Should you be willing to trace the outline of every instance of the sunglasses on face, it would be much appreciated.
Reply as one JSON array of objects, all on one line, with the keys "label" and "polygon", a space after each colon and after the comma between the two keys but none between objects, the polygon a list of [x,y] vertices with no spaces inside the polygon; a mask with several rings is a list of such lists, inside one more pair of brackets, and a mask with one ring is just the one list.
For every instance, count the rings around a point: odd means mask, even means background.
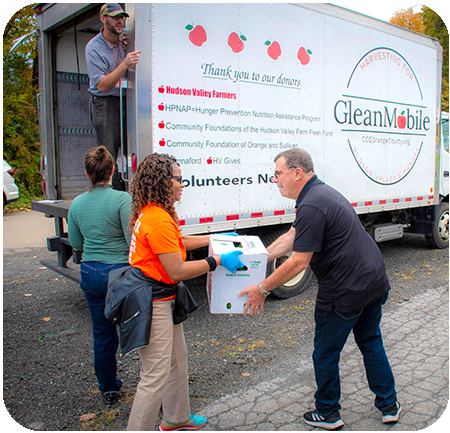
[{"label": "sunglasses on face", "polygon": [[180,184],[182,184],[183,180],[182,176],[176,176],[170,175],[169,177],[170,179],[174,179]]}]

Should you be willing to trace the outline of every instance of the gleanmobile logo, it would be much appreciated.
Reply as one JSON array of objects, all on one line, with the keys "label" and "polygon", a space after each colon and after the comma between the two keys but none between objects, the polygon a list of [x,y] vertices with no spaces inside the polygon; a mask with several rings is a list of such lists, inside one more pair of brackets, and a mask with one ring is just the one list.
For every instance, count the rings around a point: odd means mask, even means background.
[{"label": "gleanmobile logo", "polygon": [[[397,110],[397,106],[393,108],[386,105],[381,109],[375,110],[365,107],[361,102],[358,97],[352,97],[348,95],[348,100],[338,100],[334,109],[334,116],[336,121],[340,124],[344,124],[357,127],[361,126],[369,128],[384,128],[383,133],[388,128],[401,129],[415,132],[422,131],[428,131],[430,128],[430,118],[424,115],[422,108],[409,108],[405,109],[401,108]],[[343,129],[343,131],[352,132],[367,132],[367,130],[353,129]],[[380,130],[375,130],[374,133],[380,132]],[[402,131],[398,133],[404,134]]]},{"label": "gleanmobile logo", "polygon": [[334,117],[342,132],[346,135],[352,156],[363,173],[375,183],[390,185],[400,182],[412,171],[422,149],[423,141],[432,125],[428,112],[428,108],[424,105],[421,87],[412,67],[402,55],[393,49],[381,47],[369,51],[358,61],[349,78],[346,91],[334,105]]}]

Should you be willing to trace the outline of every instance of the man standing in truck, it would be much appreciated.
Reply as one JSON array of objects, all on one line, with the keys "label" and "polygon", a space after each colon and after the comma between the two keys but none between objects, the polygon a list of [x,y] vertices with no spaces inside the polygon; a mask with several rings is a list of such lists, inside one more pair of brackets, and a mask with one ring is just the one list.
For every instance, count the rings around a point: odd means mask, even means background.
[{"label": "man standing in truck", "polygon": [[317,387],[315,395],[316,410],[304,413],[303,419],[309,425],[332,430],[344,425],[340,415],[340,397],[339,356],[351,331],[363,356],[369,387],[376,396],[375,405],[382,413],[382,423],[397,422],[402,409],[397,400],[394,377],[383,344],[380,327],[382,306],[386,301],[390,287],[383,260],[377,245],[364,229],[351,205],[344,196],[318,179],[314,171],[313,161],[308,153],[301,149],[291,149],[279,154],[275,159],[275,181],[282,196],[296,200],[296,217],[291,229],[268,247],[270,261],[292,251],[292,255],[273,273],[258,285],[251,286],[239,293],[239,296],[249,295],[243,312],[253,315],[263,312],[263,304],[272,289],[287,282],[310,265],[318,280],[318,290],[315,313],[315,331],[313,361]]},{"label": "man standing in truck", "polygon": [[[125,25],[125,21],[129,16],[118,3],[108,3],[103,5],[100,11],[100,17],[103,27],[99,34],[89,41],[85,50],[85,54],[90,84],[89,90],[91,94],[90,109],[97,137],[97,145],[106,147],[116,161],[121,144],[121,114],[125,115],[125,97],[123,101],[123,113],[120,112],[120,90],[121,80],[128,69],[139,62],[140,51],[133,51],[126,54],[126,40],[123,33]],[[121,190],[125,189],[121,180],[116,163],[112,184],[113,188]],[[126,145],[124,141],[124,152],[126,155]],[[126,123],[122,115],[124,128]]]}]

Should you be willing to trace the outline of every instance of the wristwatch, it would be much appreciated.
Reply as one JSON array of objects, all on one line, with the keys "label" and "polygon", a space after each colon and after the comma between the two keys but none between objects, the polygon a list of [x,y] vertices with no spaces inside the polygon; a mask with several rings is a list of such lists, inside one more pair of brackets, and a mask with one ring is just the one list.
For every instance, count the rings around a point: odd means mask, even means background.
[{"label": "wristwatch", "polygon": [[270,293],[270,292],[263,289],[260,283],[258,284],[258,288],[262,296],[267,297]]}]

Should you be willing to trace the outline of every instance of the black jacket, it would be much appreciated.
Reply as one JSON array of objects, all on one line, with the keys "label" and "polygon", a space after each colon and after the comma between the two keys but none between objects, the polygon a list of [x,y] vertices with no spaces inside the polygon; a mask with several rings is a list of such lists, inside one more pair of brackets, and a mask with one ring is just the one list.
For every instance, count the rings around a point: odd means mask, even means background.
[{"label": "black jacket", "polygon": [[149,344],[152,315],[152,301],[169,297],[176,294],[173,315],[173,323],[178,324],[187,319],[187,313],[193,312],[198,306],[187,288],[183,282],[170,285],[149,278],[139,269],[131,266],[127,266],[111,271],[109,275],[105,309],[105,315],[107,319],[119,325],[121,350],[123,355],[133,350]]}]

